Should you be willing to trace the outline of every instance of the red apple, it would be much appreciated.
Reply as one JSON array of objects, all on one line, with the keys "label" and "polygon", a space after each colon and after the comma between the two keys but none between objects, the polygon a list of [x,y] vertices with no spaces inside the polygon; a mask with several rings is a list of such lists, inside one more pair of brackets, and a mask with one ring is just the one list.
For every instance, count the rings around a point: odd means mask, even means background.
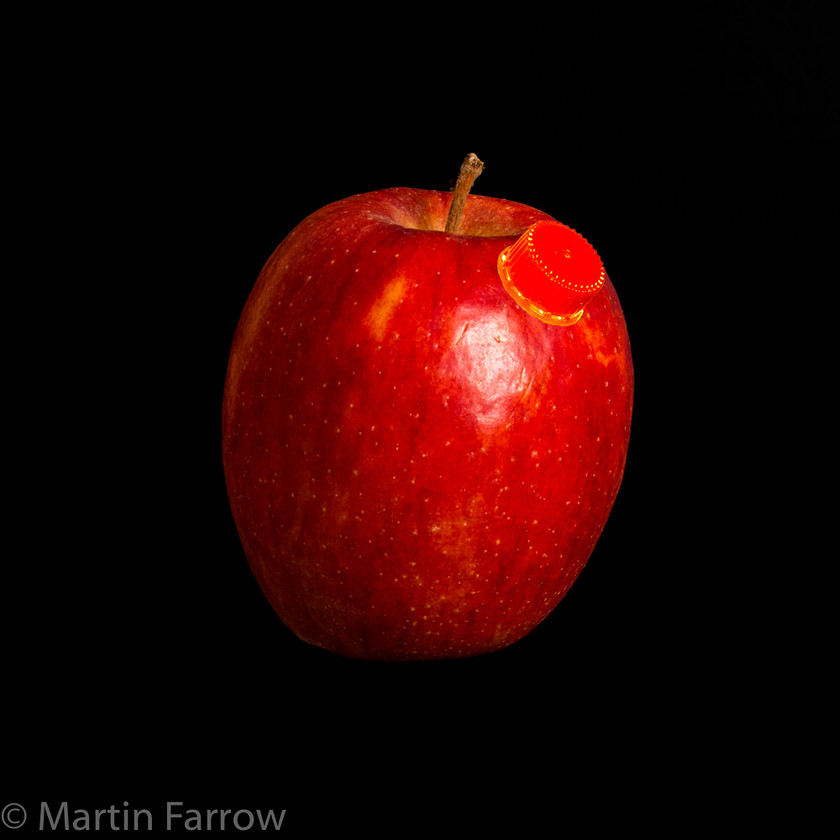
[{"label": "red apple", "polygon": [[232,511],[249,564],[274,611],[300,639],[350,658],[412,660],[464,657],[504,648],[527,634],[555,608],[585,565],[607,521],[623,475],[631,425],[633,370],[626,326],[617,295],[608,277],[572,327],[547,324],[525,311],[506,290],[497,271],[498,258],[532,223],[552,217],[522,204],[471,194],[467,200],[458,234],[444,232],[452,193],[396,188],[349,197],[314,212],[286,237],[266,264],[246,304],[234,338],[225,385],[223,415],[223,463]]}]

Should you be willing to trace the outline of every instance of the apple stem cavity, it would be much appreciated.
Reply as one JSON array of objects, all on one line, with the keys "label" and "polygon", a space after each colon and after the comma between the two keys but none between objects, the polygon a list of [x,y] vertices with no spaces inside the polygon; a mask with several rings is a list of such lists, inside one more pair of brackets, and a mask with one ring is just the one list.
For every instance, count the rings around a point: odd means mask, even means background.
[{"label": "apple stem cavity", "polygon": [[453,197],[451,202],[445,227],[445,233],[458,234],[468,195],[474,182],[484,169],[484,164],[475,154],[470,153],[463,161],[453,193]]}]

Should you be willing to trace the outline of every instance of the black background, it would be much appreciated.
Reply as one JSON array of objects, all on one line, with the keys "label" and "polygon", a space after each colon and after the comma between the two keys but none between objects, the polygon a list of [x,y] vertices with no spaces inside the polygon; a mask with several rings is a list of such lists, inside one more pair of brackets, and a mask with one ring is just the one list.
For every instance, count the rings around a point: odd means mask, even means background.
[{"label": "black background", "polygon": [[[767,482],[763,405],[778,399],[770,385],[777,346],[765,333],[809,300],[808,277],[789,273],[792,255],[821,255],[832,236],[824,162],[837,130],[828,90],[831,48],[821,16],[749,3],[684,8],[432,3],[416,9],[377,4],[263,13],[204,11],[192,18],[172,16],[19,21],[19,58],[8,78],[14,148],[9,165],[22,186],[16,222],[26,267],[10,301],[8,344],[11,485],[3,606],[7,737],[2,795],[33,810],[45,798],[90,809],[124,803],[160,812],[166,800],[214,808],[288,808],[283,833],[312,838],[334,829],[401,836],[414,826],[446,836],[503,828],[549,812],[559,830],[574,811],[595,827],[611,816],[643,829],[668,825],[664,800],[686,821],[714,821],[718,805],[742,801],[736,768],[761,761],[767,749],[753,715],[756,685],[785,677],[784,617],[768,628],[763,587],[774,560],[757,536],[769,526],[750,501]],[[347,195],[390,186],[448,189],[471,150],[486,163],[473,191],[534,205],[584,232],[602,256],[625,309],[637,377],[634,423],[625,481],[607,528],[581,578],[553,615],[523,641],[497,654],[466,661],[393,665],[347,661],[298,642],[274,616],[249,572],[227,504],[221,467],[220,415],[225,366],[237,319],[262,265],[282,238],[311,211]],[[713,778],[697,770],[710,760],[719,770]]]}]

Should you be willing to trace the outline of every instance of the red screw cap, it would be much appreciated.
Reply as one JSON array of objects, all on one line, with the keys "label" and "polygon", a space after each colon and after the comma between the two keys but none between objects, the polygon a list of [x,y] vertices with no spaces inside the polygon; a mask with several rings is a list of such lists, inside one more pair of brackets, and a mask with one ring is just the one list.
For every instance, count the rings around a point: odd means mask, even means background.
[{"label": "red screw cap", "polygon": [[605,283],[605,271],[596,251],[586,239],[568,226],[553,221],[541,221],[534,224],[511,246],[500,253],[498,263],[499,274],[506,289],[523,309],[546,323],[567,326],[576,323],[583,314],[585,306]]}]

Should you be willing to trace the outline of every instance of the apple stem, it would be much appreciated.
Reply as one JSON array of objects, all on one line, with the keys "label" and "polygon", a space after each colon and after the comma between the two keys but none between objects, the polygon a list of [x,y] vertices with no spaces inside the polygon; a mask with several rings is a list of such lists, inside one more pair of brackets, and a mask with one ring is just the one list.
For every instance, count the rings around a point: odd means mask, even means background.
[{"label": "apple stem", "polygon": [[474,182],[483,170],[484,164],[475,154],[469,153],[462,163],[450,206],[444,232],[457,234],[459,230],[468,195]]}]

